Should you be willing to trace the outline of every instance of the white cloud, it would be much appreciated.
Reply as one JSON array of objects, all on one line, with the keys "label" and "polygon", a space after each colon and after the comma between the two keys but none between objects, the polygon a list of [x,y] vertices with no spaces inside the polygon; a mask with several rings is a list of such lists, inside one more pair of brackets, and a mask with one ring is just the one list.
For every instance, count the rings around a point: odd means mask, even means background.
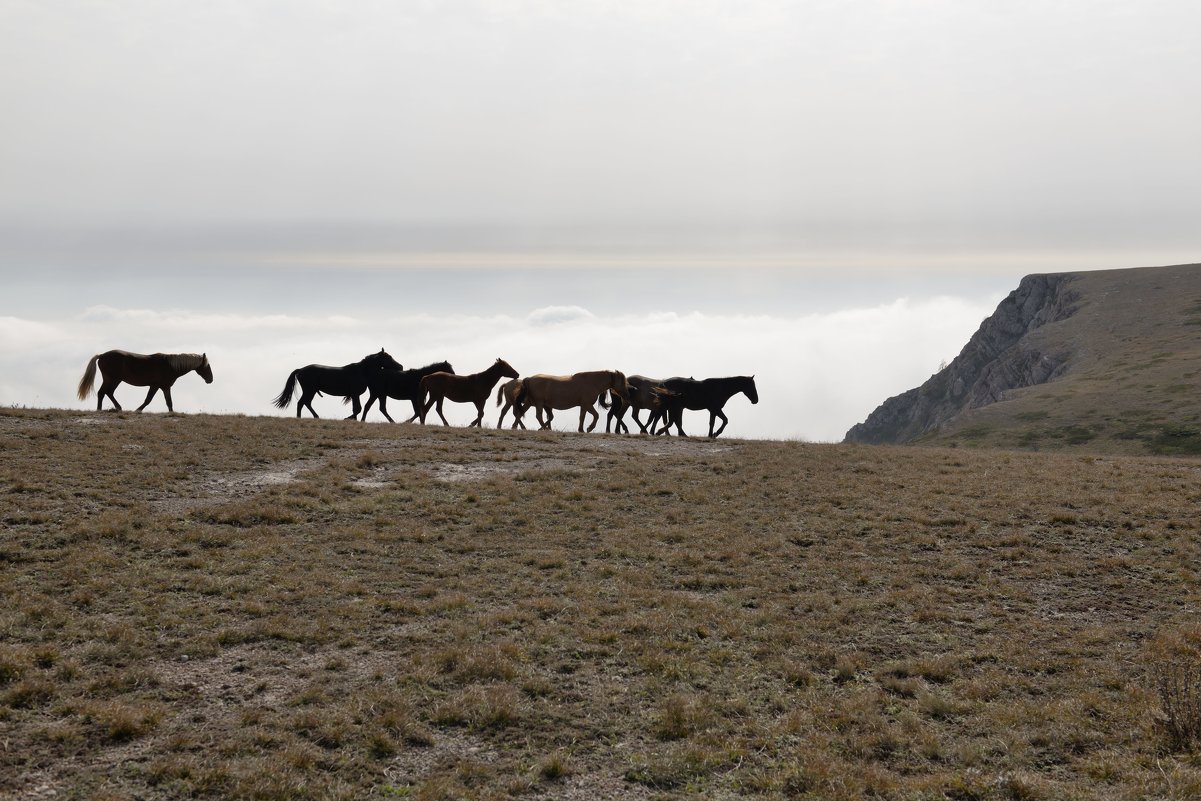
[{"label": "white cloud", "polygon": [[594,319],[594,315],[586,309],[578,306],[547,306],[535,310],[526,316],[526,321],[532,326],[550,326],[577,321]]},{"label": "white cloud", "polygon": [[[93,409],[94,399],[77,402],[73,393],[88,356],[112,347],[143,352],[208,352],[215,376],[212,386],[188,375],[172,390],[178,410],[256,414],[295,414],[269,405],[293,369],[311,363],[346,364],[384,347],[407,368],[448,359],[461,374],[483,370],[500,355],[523,374],[615,369],[657,377],[755,374],[761,400],[755,407],[738,395],[727,406],[729,436],[836,440],[886,398],[920,383],[960,349],[994,305],[945,297],[917,302],[902,299],[882,306],[795,317],[756,315],[684,314],[594,315],[580,307],[545,307],[520,318],[501,315],[314,317],[271,315],[202,314],[95,307],[76,317],[49,322],[0,317],[5,380],[0,386],[0,403]],[[320,398],[314,403],[322,416],[345,416],[349,411],[335,398]],[[684,425],[690,434],[704,434],[708,421],[704,413],[687,413]],[[459,426],[475,415],[461,405],[447,414]],[[118,396],[133,402],[141,390],[119,388]],[[496,423],[491,400],[485,421]]]}]

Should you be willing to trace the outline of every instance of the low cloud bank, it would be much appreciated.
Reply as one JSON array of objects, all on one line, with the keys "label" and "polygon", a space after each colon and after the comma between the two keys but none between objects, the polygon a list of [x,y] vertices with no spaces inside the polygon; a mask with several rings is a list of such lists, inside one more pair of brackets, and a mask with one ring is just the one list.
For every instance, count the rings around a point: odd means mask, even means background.
[{"label": "low cloud bank", "polygon": [[[902,299],[884,305],[796,317],[665,313],[618,316],[595,315],[583,307],[543,307],[522,316],[426,315],[341,317],[262,316],[90,307],[70,319],[44,320],[0,317],[0,404],[93,409],[95,398],[79,403],[73,393],[89,357],[112,347],[141,352],[207,352],[216,378],[211,386],[192,375],[181,378],[172,392],[178,411],[262,415],[294,414],[294,407],[281,412],[269,404],[293,369],[312,363],[343,365],[384,347],[407,368],[448,359],[459,373],[477,372],[502,356],[524,375],[613,368],[657,377],[755,375],[761,401],[754,406],[740,394],[727,404],[728,436],[835,441],[886,398],[918,384],[958,352],[995,304],[943,296],[918,302]],[[323,397],[313,403],[324,417],[341,417],[350,412],[337,398]],[[704,435],[708,424],[706,413],[688,412],[684,424],[689,434]],[[446,416],[458,426],[474,418],[474,409],[457,405]],[[116,391],[124,406],[139,403],[145,392],[125,386]],[[556,428],[573,429],[577,416],[568,412],[557,417]],[[496,410],[489,400],[485,423],[495,425]],[[374,409],[368,420],[384,420]],[[150,409],[162,410],[160,397]]]}]

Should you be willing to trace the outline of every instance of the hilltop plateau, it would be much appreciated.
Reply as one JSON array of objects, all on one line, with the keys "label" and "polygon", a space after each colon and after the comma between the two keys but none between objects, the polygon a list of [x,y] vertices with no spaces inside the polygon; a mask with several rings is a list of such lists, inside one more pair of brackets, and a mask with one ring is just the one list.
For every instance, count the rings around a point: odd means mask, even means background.
[{"label": "hilltop plateau", "polygon": [[689,798],[1120,799],[1201,797],[1201,709],[1181,687],[1201,665],[1201,548],[1194,534],[1201,478],[1193,461],[1168,458],[580,435],[270,418],[0,410],[0,799],[34,799]]},{"label": "hilltop plateau", "polygon": [[1176,266],[1027,276],[983,324],[956,359],[920,386],[888,400],[846,434],[846,442],[975,445],[1113,453],[1201,455],[1201,265]]}]

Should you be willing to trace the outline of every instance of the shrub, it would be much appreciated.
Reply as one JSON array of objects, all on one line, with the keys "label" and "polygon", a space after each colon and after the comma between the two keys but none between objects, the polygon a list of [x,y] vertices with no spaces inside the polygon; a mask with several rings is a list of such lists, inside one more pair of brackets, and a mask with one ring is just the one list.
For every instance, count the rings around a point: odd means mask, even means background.
[{"label": "shrub", "polygon": [[1191,749],[1201,742],[1201,658],[1167,660],[1156,664],[1152,668],[1152,680],[1160,701],[1162,716],[1160,722],[1164,732],[1172,747],[1180,749]]}]

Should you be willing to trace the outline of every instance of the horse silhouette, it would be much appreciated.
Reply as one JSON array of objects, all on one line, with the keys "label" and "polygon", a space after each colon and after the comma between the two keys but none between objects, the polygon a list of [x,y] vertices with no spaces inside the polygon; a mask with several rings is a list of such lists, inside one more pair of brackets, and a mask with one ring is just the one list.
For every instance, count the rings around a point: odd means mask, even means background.
[{"label": "horse silhouette", "polygon": [[420,416],[422,395],[420,384],[422,378],[436,372],[454,373],[454,369],[449,362],[444,361],[420,368],[405,370],[380,370],[368,378],[369,397],[362,411],[362,420],[366,419],[367,413],[378,398],[380,412],[391,422],[395,422],[387,412],[386,403],[389,398],[412,401],[413,415],[405,422],[411,422]]},{"label": "horse silhouette", "polygon": [[501,377],[518,378],[518,372],[502,359],[498,358],[490,367],[480,373],[465,375],[457,375],[446,372],[435,372],[421,379],[420,386],[423,393],[429,393],[429,402],[424,404],[419,419],[423,425],[429,410],[436,405],[436,410],[444,425],[450,425],[443,414],[443,404],[446,399],[460,403],[473,403],[477,409],[477,416],[468,427],[476,426],[482,427],[484,408],[493,388]]},{"label": "horse silhouette", "polygon": [[634,420],[643,434],[647,433],[647,427],[638,417],[638,410],[647,410],[654,412],[660,409],[660,394],[655,391],[662,388],[662,381],[640,375],[629,375],[627,379],[630,389],[628,401],[613,393],[609,393],[612,401],[611,405],[605,402],[605,392],[598,399],[601,406],[608,409],[606,420],[606,433],[610,433],[610,428],[616,420],[615,433],[628,433],[629,430],[624,421],[624,416],[627,409],[631,411]]},{"label": "horse silhouette", "polygon": [[350,398],[353,405],[353,413],[345,419],[355,419],[361,411],[359,396],[368,388],[369,379],[382,369],[400,370],[404,368],[382,349],[378,352],[365,357],[360,361],[340,367],[312,364],[295,370],[290,374],[282,391],[272,402],[279,408],[285,408],[289,405],[297,383],[301,386],[301,395],[296,408],[296,416],[300,418],[302,408],[307,407],[314,418],[319,417],[310,402],[319,393]]},{"label": "horse silhouette", "polygon": [[[683,409],[706,410],[710,412],[709,438],[718,438],[729,421],[722,410],[727,401],[735,394],[742,391],[753,404],[758,404],[758,395],[753,376],[735,376],[700,380],[678,377],[666,379],[662,386],[673,393],[671,397],[663,396],[660,410],[653,415],[650,425],[651,432],[661,434],[668,433],[674,424],[680,436],[686,436],[682,428]],[[654,432],[654,426],[661,418],[666,421],[662,429]],[[722,422],[720,427],[714,432],[714,424],[719,417]]]},{"label": "horse silhouette", "polygon": [[135,411],[141,412],[151,401],[158,391],[162,390],[169,411],[174,412],[170,389],[179,377],[194,370],[210,385],[214,379],[206,354],[168,354],[158,353],[147,355],[118,350],[111,350],[92,357],[87,366],[78,387],[78,398],[83,401],[91,391],[98,366],[103,378],[97,396],[97,411],[101,410],[104,397],[108,395],[116,411],[123,409],[113,394],[116,387],[123,382],[136,386],[146,386],[150,388],[144,401]]},{"label": "horse silhouette", "polygon": [[624,400],[629,398],[629,386],[623,373],[613,370],[576,373],[568,376],[560,376],[539,374],[522,379],[522,385],[516,399],[517,404],[533,408],[542,429],[549,429],[553,418],[553,411],[580,407],[579,431],[583,433],[585,416],[591,413],[592,421],[587,430],[591,432],[600,420],[594,405],[601,394],[607,391],[613,392]]},{"label": "horse silhouette", "polygon": [[498,419],[497,428],[501,428],[506,413],[512,408],[513,416],[512,429],[527,429],[522,419],[527,407],[517,405],[516,400],[521,389],[522,383],[520,378],[514,378],[500,385],[497,390],[496,401],[496,406],[503,406]]}]

